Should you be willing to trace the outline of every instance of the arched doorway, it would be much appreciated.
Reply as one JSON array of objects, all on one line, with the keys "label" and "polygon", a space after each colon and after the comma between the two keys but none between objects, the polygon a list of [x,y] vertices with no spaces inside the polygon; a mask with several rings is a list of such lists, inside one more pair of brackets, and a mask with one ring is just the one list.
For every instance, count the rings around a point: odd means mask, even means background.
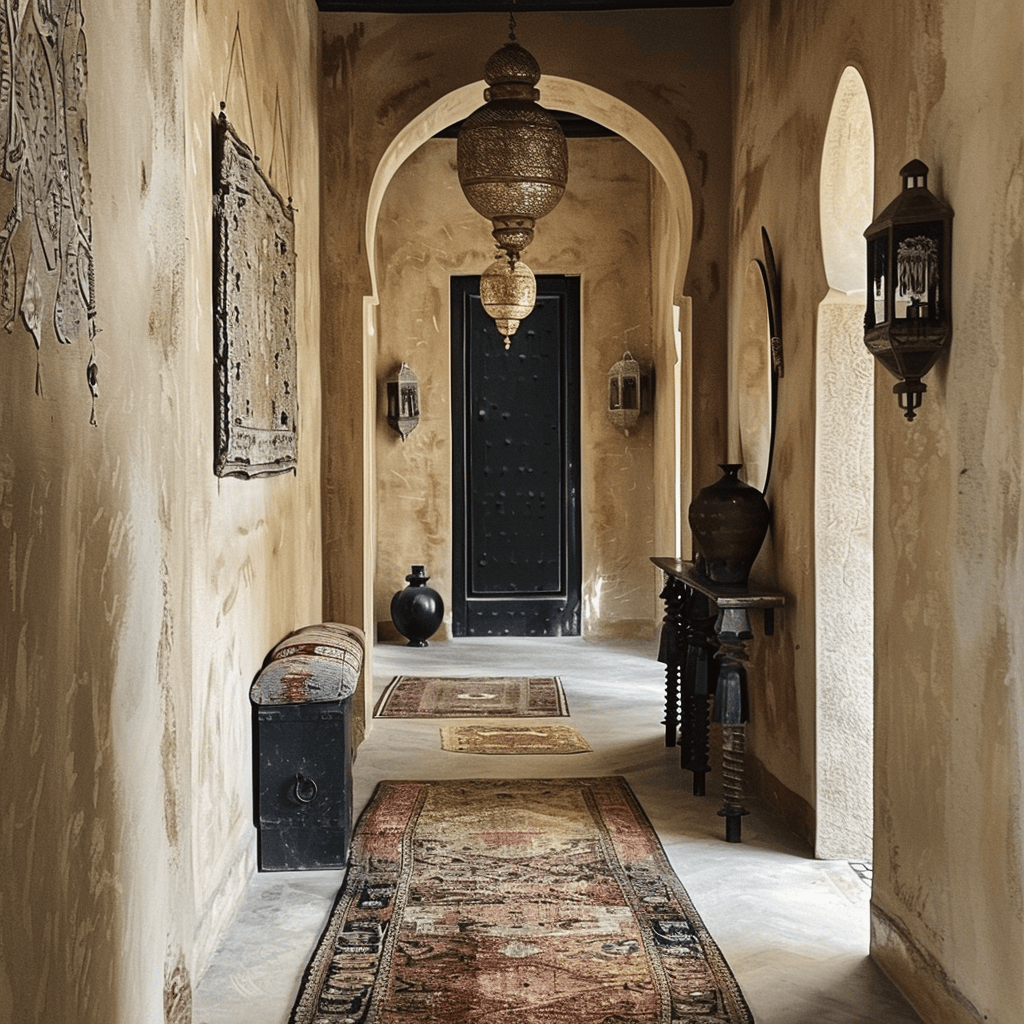
[{"label": "arched doorway", "polygon": [[872,838],[873,716],[873,416],[874,366],[863,345],[865,282],[863,232],[873,218],[873,129],[867,93],[859,72],[848,66],[837,87],[823,149],[820,188],[820,219],[823,256],[829,291],[818,309],[816,360],[815,540],[817,687],[816,788],[816,856],[826,859],[870,859]]},{"label": "arched doorway", "polygon": [[[689,310],[679,292],[689,250],[691,215],[689,188],[678,157],[662,134],[648,121],[607,94],[581,84],[555,78],[544,78],[540,84],[545,105],[578,113],[607,126],[636,148],[657,171],[652,191],[658,243],[651,259],[651,280],[654,370],[658,383],[654,416],[654,507],[658,509],[654,533],[655,549],[676,553],[682,549],[683,518],[679,514],[689,500],[681,469],[682,453],[689,449]],[[371,188],[366,224],[366,246],[374,292],[364,301],[364,352],[363,375],[367,414],[363,425],[370,479],[379,478],[374,459],[374,442],[379,426],[375,413],[380,377],[391,369],[378,363],[382,295],[386,294],[389,259],[378,252],[378,222],[389,185],[400,171],[439,130],[465,116],[480,104],[483,86],[479,82],[442,98],[399,133],[381,160]],[[447,243],[451,253],[462,253],[476,243],[490,244],[484,221],[478,217],[472,240],[459,235]],[[378,511],[371,491],[364,507],[367,535],[375,537]],[[440,325],[425,321],[422,337],[408,337],[410,352],[427,337],[434,338]],[[374,606],[372,553],[366,554],[367,607]],[[438,262],[445,273],[479,272],[488,261],[478,259],[468,268],[448,268],[446,258]],[[436,385],[424,393],[423,401],[445,401]],[[458,188],[453,169],[448,173],[456,193]],[[537,232],[542,238],[546,227],[542,221]],[[590,598],[593,605],[597,588],[592,586]],[[651,587],[657,586],[652,566]]]}]

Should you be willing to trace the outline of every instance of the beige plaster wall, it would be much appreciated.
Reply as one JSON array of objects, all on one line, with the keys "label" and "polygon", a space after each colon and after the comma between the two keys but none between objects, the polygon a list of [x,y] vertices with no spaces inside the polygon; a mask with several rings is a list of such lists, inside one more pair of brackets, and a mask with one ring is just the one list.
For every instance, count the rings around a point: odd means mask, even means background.
[{"label": "beige plaster wall", "polygon": [[[480,78],[486,58],[504,42],[506,24],[486,16],[322,15],[324,66],[321,115],[322,139],[325,436],[324,478],[325,614],[372,626],[380,614],[364,584],[373,569],[360,572],[365,546],[375,544],[362,468],[374,463],[378,427],[375,415],[376,375],[369,376],[374,391],[364,395],[363,380],[374,368],[363,364],[363,300],[372,290],[362,242],[368,189],[383,153],[399,133],[433,103]],[[693,296],[694,397],[687,405],[686,437],[701,435],[695,456],[683,452],[684,477],[710,480],[724,444],[725,396],[713,381],[725,371],[725,210],[729,186],[728,12],[695,10],[626,14],[533,14],[519,18],[518,40],[537,57],[543,72],[600,89],[646,116],[676,151],[692,190],[693,221],[689,267],[658,310],[658,330],[671,318],[670,306]],[[556,243],[544,220],[535,246]],[[607,365],[587,368],[588,374],[604,377]],[[396,587],[394,569],[385,587],[388,598]],[[467,251],[461,242],[444,248],[454,254]]]},{"label": "beige plaster wall", "polygon": [[[0,605],[0,655],[4,684],[0,703],[5,767],[0,806],[4,835],[0,880],[0,1020],[130,1023],[191,1021],[191,990],[252,868],[248,686],[270,644],[293,626],[319,617],[317,204],[315,4],[189,2],[158,0],[139,6],[104,0],[83,0],[88,56],[88,108],[99,384],[94,426],[86,376],[89,345],[58,346],[48,335],[38,353],[18,320],[7,342],[0,409],[0,532],[7,595]],[[210,118],[226,89],[229,52],[236,24],[248,62],[249,96],[259,152],[272,151],[275,97],[282,110],[276,181],[287,153],[298,216],[300,473],[261,482],[217,481],[212,472],[212,384]],[[225,92],[230,107],[241,107],[243,94],[234,74]]]},{"label": "beige plaster wall", "polygon": [[1022,586],[1020,499],[1024,250],[1021,241],[1024,146],[1022,136],[1024,24],[1018,3],[958,0],[894,6],[884,0],[780,3],[769,0],[739,0],[735,9],[735,185],[732,232],[732,275],[756,250],[760,225],[771,231],[783,279],[786,376],[782,392],[771,542],[759,569],[786,591],[789,601],[775,639],[760,646],[754,674],[752,754],[796,800],[812,805],[815,744],[813,462],[816,315],[827,290],[819,240],[817,186],[829,106],[845,66],[857,66],[867,86],[875,132],[875,208],[878,212],[899,190],[898,168],[915,156],[930,164],[930,186],[955,208],[952,348],[929,377],[923,408],[913,425],[901,417],[884,370],[875,376],[875,798],[873,952],[930,1022],[986,1021],[1012,1024],[1024,1003],[1024,905],[1022,901],[1022,656],[1024,624],[1014,613]]},{"label": "beige plaster wall", "polygon": [[[319,203],[317,109],[318,34],[313,0],[287,4],[266,0],[239,5],[228,0],[207,0],[186,23],[186,135],[185,162],[196,173],[186,206],[189,241],[185,267],[185,303],[193,383],[189,496],[182,540],[188,539],[189,597],[194,623],[191,641],[191,781],[195,802],[192,859],[196,876],[195,903],[199,917],[195,956],[200,965],[208,956],[252,866],[253,844],[248,686],[270,647],[291,629],[321,620],[320,510]],[[210,295],[212,238],[208,170],[211,166],[210,123],[221,102],[237,132],[252,148],[276,190],[295,207],[299,447],[297,472],[258,480],[215,477],[208,465],[213,443],[212,393],[204,377],[213,329]]]},{"label": "beige plaster wall", "polygon": [[[653,552],[654,509],[653,418],[649,411],[626,436],[606,418],[606,372],[627,347],[650,372],[654,348],[651,318],[650,164],[622,139],[571,139],[570,182],[561,203],[537,226],[536,238],[523,256],[535,274],[556,273],[581,276],[582,457],[581,463],[584,635],[653,635],[658,597],[647,560]],[[454,140],[431,140],[414,153],[393,179],[380,212],[378,237],[379,281],[376,440],[377,557],[374,602],[376,623],[390,627],[389,604],[413,562],[423,562],[446,603],[446,624],[450,624],[452,552],[450,353],[450,277],[480,273],[494,258],[489,224],[468,205],[458,184]],[[405,360],[420,378],[422,414],[420,425],[404,442],[386,423],[385,379]]]}]

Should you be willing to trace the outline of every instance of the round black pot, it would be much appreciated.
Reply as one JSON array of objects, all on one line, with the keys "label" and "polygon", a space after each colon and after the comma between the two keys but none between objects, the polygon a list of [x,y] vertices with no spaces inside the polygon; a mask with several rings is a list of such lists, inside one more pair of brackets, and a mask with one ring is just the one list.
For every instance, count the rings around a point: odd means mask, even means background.
[{"label": "round black pot", "polygon": [[444,613],[444,604],[440,594],[425,585],[430,577],[425,574],[425,566],[413,564],[411,573],[405,577],[409,585],[393,595],[390,608],[391,618],[398,632],[409,641],[408,646],[420,647],[427,646],[427,639],[435,633],[442,621]]}]

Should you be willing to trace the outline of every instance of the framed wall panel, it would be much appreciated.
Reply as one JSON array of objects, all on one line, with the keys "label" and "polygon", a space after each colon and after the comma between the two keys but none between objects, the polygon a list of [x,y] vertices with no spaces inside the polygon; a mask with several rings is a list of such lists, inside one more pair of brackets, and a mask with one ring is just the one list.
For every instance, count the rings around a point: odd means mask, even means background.
[{"label": "framed wall panel", "polygon": [[296,287],[295,282],[294,210],[282,199],[263,172],[251,149],[239,138],[223,112],[214,121],[214,288],[215,342],[214,349],[215,473],[219,476],[258,477],[297,469],[297,372],[295,322]]}]

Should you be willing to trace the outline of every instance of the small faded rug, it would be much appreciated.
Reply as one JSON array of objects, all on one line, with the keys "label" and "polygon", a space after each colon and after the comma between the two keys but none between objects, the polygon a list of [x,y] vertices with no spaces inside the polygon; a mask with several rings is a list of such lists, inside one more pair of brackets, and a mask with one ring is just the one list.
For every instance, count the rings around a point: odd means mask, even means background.
[{"label": "small faded rug", "polygon": [[397,676],[389,684],[379,699],[373,717],[385,718],[551,717],[566,717],[569,713],[560,679],[552,676],[447,677]]},{"label": "small faded rug", "polygon": [[753,1024],[734,976],[673,871],[646,816],[622,777],[548,780],[453,780],[441,782],[381,782],[361,817],[352,843],[352,861],[328,924],[304,976],[291,1024],[615,1024]]},{"label": "small faded rug", "polygon": [[462,724],[441,726],[441,749],[448,751],[479,754],[514,755],[525,754],[567,754],[588,752],[593,749],[580,733],[572,727],[560,725],[548,726],[516,726]]}]

